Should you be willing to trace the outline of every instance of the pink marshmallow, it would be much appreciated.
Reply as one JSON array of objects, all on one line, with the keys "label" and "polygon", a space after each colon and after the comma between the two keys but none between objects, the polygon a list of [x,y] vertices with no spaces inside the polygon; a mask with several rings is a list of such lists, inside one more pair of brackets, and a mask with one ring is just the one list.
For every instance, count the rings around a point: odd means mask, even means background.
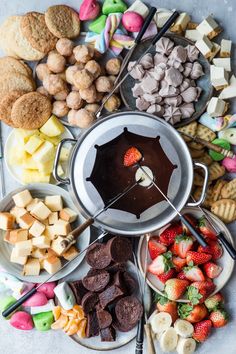
[{"label": "pink marshmallow", "polygon": [[228,171],[232,173],[236,173],[236,157],[233,158],[225,157],[222,162],[222,164],[226,169]]},{"label": "pink marshmallow", "polygon": [[11,318],[10,321],[11,326],[12,326],[15,328],[22,330],[32,330],[34,326],[33,323],[31,315],[29,313],[22,311],[17,311],[19,312],[14,313]]},{"label": "pink marshmallow", "polygon": [[124,13],[122,17],[122,24],[127,31],[132,32],[139,32],[141,29],[143,25],[144,21],[143,17],[139,14],[133,11],[129,11],[125,13]]},{"label": "pink marshmallow", "polygon": [[42,306],[46,304],[47,304],[48,300],[45,294],[42,292],[37,291],[34,295],[33,295],[27,300],[23,303],[24,308],[25,307],[29,307]]},{"label": "pink marshmallow", "polygon": [[93,20],[94,19],[98,16],[100,11],[100,7],[99,3],[95,0],[84,0],[81,5],[80,8],[79,13],[79,17],[81,21],[89,20]]},{"label": "pink marshmallow", "polygon": [[48,299],[52,299],[55,297],[54,290],[55,286],[56,288],[57,283],[55,282],[48,282],[50,283],[46,283],[41,286],[38,291],[45,294]]}]

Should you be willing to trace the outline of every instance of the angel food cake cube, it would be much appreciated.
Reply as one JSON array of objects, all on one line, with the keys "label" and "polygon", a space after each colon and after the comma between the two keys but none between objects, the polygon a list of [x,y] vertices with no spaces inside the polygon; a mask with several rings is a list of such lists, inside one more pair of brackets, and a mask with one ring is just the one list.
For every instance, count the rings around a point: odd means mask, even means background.
[{"label": "angel food cake cube", "polygon": [[32,241],[30,240],[25,241],[17,242],[15,246],[15,251],[16,256],[22,257],[30,255],[32,250]]},{"label": "angel food cake cube", "polygon": [[32,236],[37,237],[41,235],[43,234],[41,233],[43,233],[45,229],[45,225],[40,222],[37,220],[36,219],[29,230],[29,232]]},{"label": "angel food cake cube", "polygon": [[28,229],[32,226],[35,220],[35,219],[30,213],[26,212],[26,213],[19,217],[19,225],[21,228]]},{"label": "angel food cake cube", "polygon": [[20,207],[25,208],[32,200],[33,199],[31,194],[28,189],[23,191],[16,194],[12,197],[14,202],[17,207]]},{"label": "angel food cake cube", "polygon": [[40,263],[38,259],[33,258],[29,258],[24,266],[23,270],[23,274],[26,276],[33,275],[39,275],[40,271]]},{"label": "angel food cake cube", "polygon": [[6,212],[0,212],[0,229],[5,230],[12,229],[14,227],[15,217],[15,216],[10,213]]},{"label": "angel food cake cube", "polygon": [[33,209],[31,210],[31,214],[35,217],[40,220],[44,220],[48,218],[51,212],[51,211],[43,202],[39,202],[39,203],[35,205]]},{"label": "angel food cake cube", "polygon": [[26,264],[27,260],[27,256],[20,256],[17,254],[17,250],[14,248],[13,247],[10,258],[10,262],[15,263],[22,265]]},{"label": "angel food cake cube", "polygon": [[52,196],[46,196],[45,201],[45,205],[53,212],[59,211],[63,209],[63,204],[62,197],[59,195],[56,195]]},{"label": "angel food cake cube", "polygon": [[58,271],[61,267],[61,262],[59,258],[55,256],[53,256],[46,258],[43,262],[43,266],[44,268],[49,274],[53,274]]}]

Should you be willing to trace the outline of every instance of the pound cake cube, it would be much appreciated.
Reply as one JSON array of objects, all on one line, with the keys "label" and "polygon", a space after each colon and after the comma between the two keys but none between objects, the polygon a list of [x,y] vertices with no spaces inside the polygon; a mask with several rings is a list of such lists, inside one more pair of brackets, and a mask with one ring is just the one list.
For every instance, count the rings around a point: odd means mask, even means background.
[{"label": "pound cake cube", "polygon": [[33,258],[29,258],[24,266],[23,271],[23,275],[27,276],[32,275],[39,275],[40,271],[40,263],[38,259]]},{"label": "pound cake cube", "polygon": [[56,223],[56,221],[57,223],[59,219],[58,216],[58,212],[52,212],[49,216],[48,221],[50,226],[51,225],[52,225]]},{"label": "pound cake cube", "polygon": [[35,217],[40,220],[44,220],[48,218],[51,212],[51,211],[43,202],[39,202],[39,203],[35,205],[33,209],[31,210],[31,214]]},{"label": "pound cake cube", "polygon": [[59,258],[55,256],[53,256],[46,258],[43,262],[43,266],[46,271],[50,274],[54,274],[55,273],[59,270],[60,270],[61,266],[61,262]]},{"label": "pound cake cube", "polygon": [[66,221],[70,223],[74,222],[76,220],[77,216],[77,215],[72,209],[68,208],[65,208],[60,211],[59,215],[61,219]]},{"label": "pound cake cube", "polygon": [[33,258],[37,258],[40,259],[45,258],[46,250],[47,249],[34,248],[31,254],[31,255]]},{"label": "pound cake cube", "polygon": [[28,239],[28,230],[22,229],[18,229],[10,231],[10,234],[9,241],[11,244],[15,244],[22,241],[27,241]]},{"label": "pound cake cube", "polygon": [[62,197],[59,195],[56,195],[52,196],[46,196],[45,201],[45,205],[53,212],[59,211],[63,209],[63,204]]},{"label": "pound cake cube", "polygon": [[15,221],[15,216],[8,212],[0,212],[0,229],[5,230],[5,231],[9,229],[13,229]]},{"label": "pound cake cube", "polygon": [[19,217],[19,225],[21,228],[28,229],[32,226],[35,220],[35,219],[30,213],[26,212],[25,214]]},{"label": "pound cake cube", "polygon": [[41,199],[37,198],[33,198],[31,202],[27,205],[26,210],[29,212],[31,212],[34,206],[40,202],[41,201],[42,201]]},{"label": "pound cake cube", "polygon": [[16,249],[14,248],[13,247],[10,258],[10,262],[15,263],[22,265],[26,264],[27,260],[28,257],[26,256],[19,256],[17,253]]},{"label": "pound cake cube", "polygon": [[45,229],[45,225],[37,220],[36,219],[29,230],[29,232],[32,236],[37,237],[42,235]]},{"label": "pound cake cube", "polygon": [[25,214],[28,211],[24,208],[19,207],[15,206],[10,210],[10,214],[14,215],[17,223],[19,223],[19,217]]},{"label": "pound cake cube", "polygon": [[63,253],[63,258],[67,260],[68,261],[69,261],[75,258],[79,253],[75,246],[71,246],[67,251]]},{"label": "pound cake cube", "polygon": [[56,254],[60,256],[60,254],[61,256],[64,250],[65,252],[65,248],[61,246],[61,242],[65,239],[63,238],[65,237],[59,236],[54,240],[52,241],[51,248]]},{"label": "pound cake cube", "polygon": [[12,197],[16,206],[25,208],[32,200],[33,199],[31,194],[28,189],[23,191],[16,194]]},{"label": "pound cake cube", "polygon": [[44,235],[41,236],[37,237],[36,237],[32,239],[32,245],[35,247],[39,247],[37,248],[44,249],[49,248],[50,246],[51,241],[50,238]]},{"label": "pound cake cube", "polygon": [[18,242],[15,244],[15,248],[16,256],[22,257],[30,255],[32,250],[32,242],[31,240],[28,240],[24,241]]},{"label": "pound cake cube", "polygon": [[57,223],[52,226],[53,229],[55,233],[55,235],[59,235],[66,236],[71,232],[71,228],[69,222],[65,221],[61,219],[59,219]]},{"label": "pound cake cube", "polygon": [[48,225],[50,226],[46,226],[44,233],[44,235],[49,237],[51,239],[49,240],[54,240],[56,236],[53,226],[54,225]]}]

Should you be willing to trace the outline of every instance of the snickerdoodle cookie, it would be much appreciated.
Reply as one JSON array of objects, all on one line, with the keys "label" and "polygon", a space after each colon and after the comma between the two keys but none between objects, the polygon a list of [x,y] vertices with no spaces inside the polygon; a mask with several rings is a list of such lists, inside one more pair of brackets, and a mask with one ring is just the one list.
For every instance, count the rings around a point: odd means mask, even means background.
[{"label": "snickerdoodle cookie", "polygon": [[12,91],[3,96],[3,97],[0,101],[0,120],[1,120],[8,125],[16,128],[17,126],[13,123],[11,119],[11,115],[12,107],[16,100],[20,97],[25,94],[25,91],[15,90],[16,91]]}]

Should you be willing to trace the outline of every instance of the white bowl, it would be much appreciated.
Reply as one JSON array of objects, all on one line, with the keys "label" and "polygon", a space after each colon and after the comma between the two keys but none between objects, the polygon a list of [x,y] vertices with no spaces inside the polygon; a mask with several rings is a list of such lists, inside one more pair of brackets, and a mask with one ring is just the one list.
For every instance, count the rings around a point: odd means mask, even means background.
[{"label": "white bowl", "polygon": [[[232,274],[234,266],[234,261],[227,252],[222,245],[223,249],[223,255],[217,262],[223,269],[219,276],[213,280],[216,286],[216,288],[213,294],[214,294],[221,290],[225,285],[230,278]],[[144,272],[146,245],[146,237],[144,236],[140,238],[138,249],[138,263],[140,271],[144,276]],[[208,213],[212,220],[219,230],[223,232],[227,240],[233,245],[235,245],[231,234],[223,222],[218,218],[214,215],[208,211],[204,209],[204,211]],[[154,275],[148,272],[147,273],[147,277],[146,279],[148,284],[153,290],[162,295],[164,295],[164,284]],[[200,209],[196,207],[186,207],[181,211],[182,215],[187,213],[191,214],[198,219],[203,215]],[[190,302],[185,298],[180,299],[176,302]],[[148,252],[148,264],[152,263]],[[158,229],[156,232],[153,232],[153,235],[157,234]],[[177,216],[175,220],[179,220]]]},{"label": "white bowl", "polygon": [[[21,191],[27,189],[30,191],[33,197],[43,198],[48,195],[61,195],[63,199],[64,206],[68,207],[72,209],[77,212],[77,210],[72,201],[68,192],[61,188],[57,186],[49,184],[45,184],[34,184],[25,186],[15,190],[8,194],[0,203],[0,211],[8,211],[14,206],[14,202],[12,196]],[[46,281],[50,275],[45,270],[41,270],[40,274],[37,276],[23,276],[22,274],[23,266],[15,263],[10,262],[10,256],[13,246],[9,244],[3,240],[5,231],[0,230],[0,264],[4,270],[24,281],[36,283],[40,283]],[[49,281],[57,280],[67,275],[77,268],[82,261],[84,257],[85,253],[84,253],[65,267]],[[77,242],[77,247],[80,251],[84,249],[89,245],[90,239],[90,229],[88,228],[78,237]],[[86,220],[78,213],[78,217],[76,221],[71,225],[74,228]],[[67,262],[62,259],[62,266]]]}]

